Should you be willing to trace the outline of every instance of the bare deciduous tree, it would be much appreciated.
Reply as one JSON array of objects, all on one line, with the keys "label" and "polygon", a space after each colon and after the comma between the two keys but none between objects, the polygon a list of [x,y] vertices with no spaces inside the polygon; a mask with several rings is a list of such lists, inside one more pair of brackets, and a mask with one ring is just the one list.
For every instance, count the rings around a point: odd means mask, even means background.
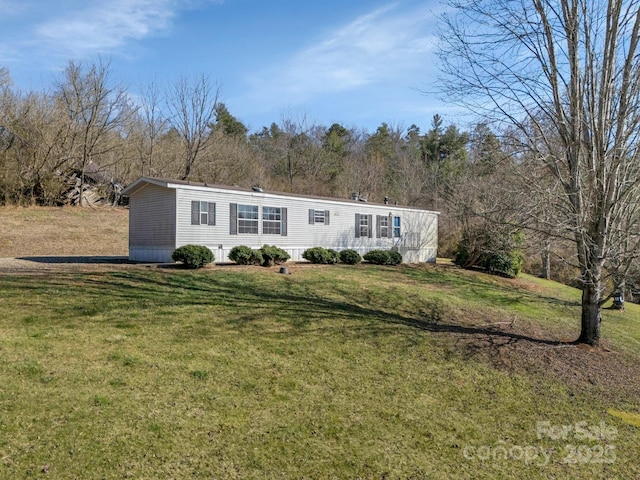
[{"label": "bare deciduous tree", "polygon": [[[119,142],[112,141],[120,135],[119,129],[123,126],[125,120],[134,112],[128,105],[126,91],[121,85],[110,86],[110,64],[101,60],[96,64],[87,65],[71,61],[63,73],[62,81],[58,85],[58,97],[67,114],[69,137],[73,139],[73,145],[69,145],[68,154],[76,159],[81,172],[79,189],[80,195],[79,204],[83,206],[85,175],[90,162],[99,161],[117,147]],[[96,167],[107,167],[97,162]]]},{"label": "bare deciduous tree", "polygon": [[185,180],[189,179],[194,165],[202,153],[213,143],[212,128],[215,122],[219,98],[219,87],[212,84],[204,74],[191,81],[185,77],[181,77],[170,86],[167,96],[167,107],[171,126],[178,132],[183,148],[183,165],[181,179]]},{"label": "bare deciduous tree", "polygon": [[638,46],[640,27],[640,2],[635,0],[451,0],[452,11],[444,16],[444,28],[442,58],[448,94],[475,112],[509,124],[519,130],[524,145],[552,174],[563,194],[547,198],[567,221],[560,225],[575,241],[583,286],[580,342],[595,345],[600,341],[601,308],[607,297],[604,290],[607,263],[630,262],[637,254],[638,222],[640,203],[640,67]]},{"label": "bare deciduous tree", "polygon": [[161,94],[157,84],[152,82],[148,86],[144,88],[141,98],[141,115],[143,123],[141,130],[142,135],[141,148],[141,175],[153,176],[157,170],[155,163],[155,157],[159,155],[156,152],[159,141],[159,137],[166,132],[167,123],[160,110],[161,100]]}]

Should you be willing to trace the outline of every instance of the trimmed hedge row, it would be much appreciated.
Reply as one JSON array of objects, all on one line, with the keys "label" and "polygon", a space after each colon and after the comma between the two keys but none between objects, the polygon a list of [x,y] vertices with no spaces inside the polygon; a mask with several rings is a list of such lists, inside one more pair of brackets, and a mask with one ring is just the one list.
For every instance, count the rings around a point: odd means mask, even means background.
[{"label": "trimmed hedge row", "polygon": [[[371,250],[362,257],[357,251],[349,249],[338,252],[334,250],[321,247],[313,247],[304,251],[302,257],[312,263],[317,264],[334,264],[339,262],[352,265],[360,263],[363,259],[370,263],[382,265],[396,265],[402,262],[402,256],[399,252],[383,250]],[[232,248],[229,254],[229,259],[240,265],[255,265],[270,266],[282,264],[290,259],[290,255],[282,249],[276,246],[265,245],[259,249],[253,249],[247,246],[241,245]],[[172,255],[174,261],[183,263],[186,268],[201,268],[208,264],[213,262],[214,256],[211,250],[205,246],[197,245],[185,245],[175,250]]]},{"label": "trimmed hedge row", "polygon": [[357,251],[350,249],[344,250],[339,253],[333,250],[320,247],[314,247],[304,251],[302,257],[312,263],[317,264],[331,264],[340,262],[346,264],[355,264],[359,263],[364,259],[370,263],[382,265],[399,265],[402,261],[402,256],[399,252],[386,250],[373,250],[367,253],[362,258]]}]

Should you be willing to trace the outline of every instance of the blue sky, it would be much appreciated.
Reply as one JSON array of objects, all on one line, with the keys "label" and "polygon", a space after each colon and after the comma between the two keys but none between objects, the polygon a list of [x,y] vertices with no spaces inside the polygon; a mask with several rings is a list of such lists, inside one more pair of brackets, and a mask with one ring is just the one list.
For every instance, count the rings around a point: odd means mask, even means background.
[{"label": "blue sky", "polygon": [[441,114],[449,124],[457,121],[447,113],[453,112],[431,92],[437,75],[436,57],[436,15],[441,7],[438,0],[399,0],[395,1],[333,0],[314,1],[296,0],[100,0],[0,0],[0,65],[8,68],[17,88],[23,90],[38,90],[51,87],[69,60],[93,61],[99,56],[111,62],[112,79],[125,84],[133,96],[151,82],[166,85],[180,76],[206,75],[220,86],[221,99],[232,113],[253,131],[288,118],[329,126],[335,122],[373,132],[383,122],[406,128],[414,123],[426,132],[435,113]]}]

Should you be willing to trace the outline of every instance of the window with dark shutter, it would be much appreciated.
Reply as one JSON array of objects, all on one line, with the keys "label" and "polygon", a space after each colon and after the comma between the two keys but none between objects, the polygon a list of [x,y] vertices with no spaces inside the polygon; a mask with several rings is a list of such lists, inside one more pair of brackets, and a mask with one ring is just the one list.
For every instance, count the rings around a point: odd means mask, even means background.
[{"label": "window with dark shutter", "polygon": [[376,215],[376,236],[379,238],[387,238],[391,237],[390,230],[390,224],[388,216]]},{"label": "window with dark shutter", "polygon": [[191,225],[216,225],[216,205],[214,202],[198,201],[191,201]]},{"label": "window with dark shutter", "polygon": [[373,234],[372,223],[372,215],[362,214],[355,214],[356,224],[356,229],[355,234],[356,238],[365,237],[372,238]]},{"label": "window with dark shutter", "polygon": [[321,210],[309,209],[309,224],[313,225],[316,224],[322,224],[326,225],[329,224],[329,210]]}]

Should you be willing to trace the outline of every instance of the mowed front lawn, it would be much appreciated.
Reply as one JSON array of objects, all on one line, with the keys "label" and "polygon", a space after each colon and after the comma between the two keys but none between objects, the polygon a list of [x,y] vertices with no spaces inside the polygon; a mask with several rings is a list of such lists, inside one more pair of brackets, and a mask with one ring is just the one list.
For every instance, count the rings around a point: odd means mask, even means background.
[{"label": "mowed front lawn", "polygon": [[631,304],[625,313],[605,312],[604,334],[608,351],[592,351],[561,342],[578,336],[579,291],[531,278],[508,280],[445,267],[421,266],[380,267],[364,266],[292,266],[290,276],[259,267],[213,267],[198,271],[138,268],[100,272],[11,275],[0,279],[0,478],[213,478],[639,478],[640,412],[635,365],[640,363],[640,311]]}]

